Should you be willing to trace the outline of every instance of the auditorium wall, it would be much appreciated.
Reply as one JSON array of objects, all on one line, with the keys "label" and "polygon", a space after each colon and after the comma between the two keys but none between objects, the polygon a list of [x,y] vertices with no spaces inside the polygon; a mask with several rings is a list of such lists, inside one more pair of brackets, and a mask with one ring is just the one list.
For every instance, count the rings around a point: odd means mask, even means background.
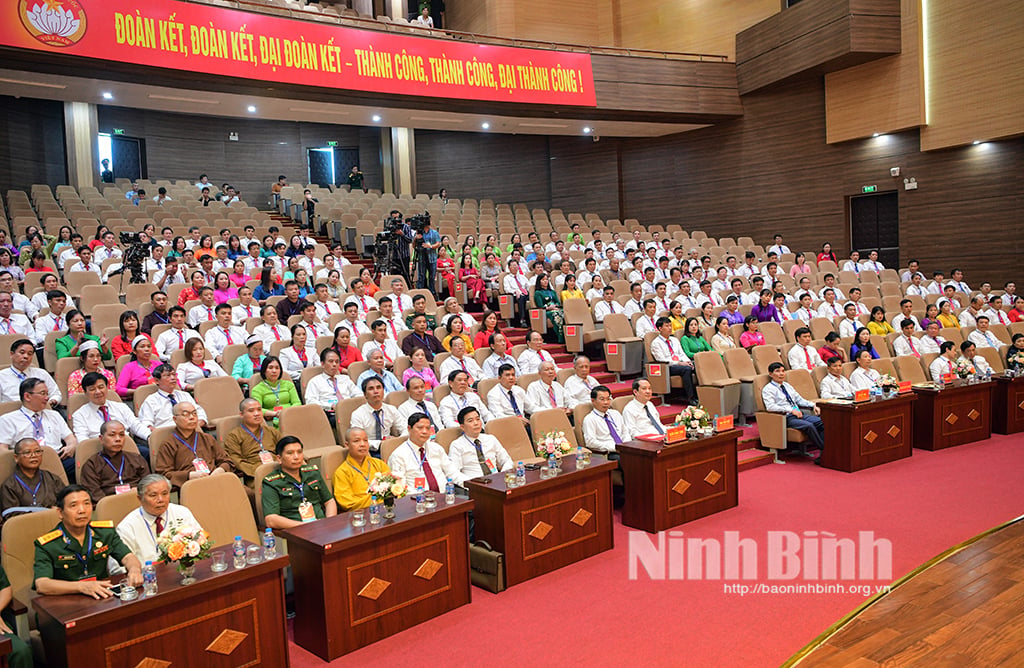
[{"label": "auditorium wall", "polygon": [[66,158],[64,134],[63,102],[0,96],[0,186],[5,191],[10,188],[28,191],[32,184],[47,184],[54,186],[67,183]]},{"label": "auditorium wall", "polygon": [[[290,183],[305,183],[308,179],[307,148],[326,146],[328,141],[337,141],[340,148],[359,147],[361,164],[369,188],[381,188],[383,184],[380,155],[380,130],[376,128],[296,122],[198,116],[100,105],[98,109],[99,132],[111,132],[114,127],[124,129],[126,136],[145,138],[149,178],[193,179],[205,172],[215,184],[229,182],[241,190],[243,199],[255,206],[265,208],[270,196],[270,187],[280,173],[287,175]],[[238,132],[239,141],[229,141],[230,132]]]}]

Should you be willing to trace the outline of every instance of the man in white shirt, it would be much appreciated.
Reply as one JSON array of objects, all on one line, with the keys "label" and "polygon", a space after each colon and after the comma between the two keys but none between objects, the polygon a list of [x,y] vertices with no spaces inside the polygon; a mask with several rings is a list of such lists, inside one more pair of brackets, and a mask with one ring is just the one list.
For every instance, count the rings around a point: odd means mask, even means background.
[{"label": "man in white shirt", "polygon": [[494,418],[514,416],[520,418],[527,427],[530,423],[525,416],[528,411],[526,391],[517,384],[517,378],[516,369],[511,365],[503,365],[499,368],[498,383],[487,393],[486,400],[488,408]]},{"label": "man in white shirt", "polygon": [[976,330],[972,332],[968,335],[967,340],[975,344],[979,348],[992,348],[998,351],[1003,344],[990,330],[989,320],[987,316],[979,314],[976,318]]},{"label": "man in white shirt", "polygon": [[249,318],[260,317],[260,308],[258,303],[253,298],[252,289],[247,286],[242,286],[238,291],[239,305],[232,307],[231,312],[231,322],[240,327],[244,327]]},{"label": "man in white shirt", "polygon": [[342,307],[336,301],[329,299],[328,288],[325,283],[318,283],[315,288],[315,294],[316,298],[313,304],[317,318],[324,323],[328,323],[332,315],[343,313]]},{"label": "man in white shirt", "polygon": [[813,336],[810,329],[806,327],[800,327],[794,333],[797,341],[796,345],[791,348],[787,355],[789,365],[791,369],[802,369],[812,372],[814,368],[825,365],[817,351],[813,346],[812,341]]},{"label": "man in white shirt", "polygon": [[521,267],[516,260],[516,251],[513,251],[513,257],[508,264],[508,273],[504,278],[502,285],[502,292],[510,296],[515,302],[514,314],[518,319],[516,323],[524,327],[528,327],[527,301],[529,294],[529,283],[527,278],[523,275]]},{"label": "man in white shirt", "polygon": [[[137,411],[140,422],[151,430],[174,425],[173,416],[173,407],[181,402],[194,403],[191,395],[179,389],[175,368],[168,364],[161,364],[153,370],[152,375],[157,385],[158,390],[147,397]],[[195,403],[199,427],[203,428],[207,422],[207,416],[203,407]]]},{"label": "man in white shirt", "polygon": [[223,352],[227,346],[237,344],[244,344],[248,335],[246,331],[240,327],[232,325],[232,307],[225,302],[216,306],[215,315],[218,326],[208,329],[203,340],[207,350],[214,359],[218,365],[223,365]]},{"label": "man in white shirt", "polygon": [[459,412],[457,418],[463,433],[449,445],[448,457],[457,472],[451,481],[463,487],[466,480],[511,470],[516,466],[510,455],[495,436],[483,433],[483,422],[478,410],[473,407],[467,407]]},{"label": "man in white shirt", "polygon": [[61,403],[62,394],[54,379],[43,369],[31,365],[35,355],[35,347],[31,340],[27,338],[14,340],[10,348],[11,365],[0,370],[0,401],[20,401],[19,387],[22,382],[28,378],[36,378],[44,382],[48,392],[49,404],[52,409]]},{"label": "man in white shirt", "polygon": [[101,264],[107,260],[113,258],[122,258],[122,251],[115,246],[115,237],[113,232],[108,231],[103,234],[101,238],[102,245],[97,247],[94,254],[94,259],[96,263]]},{"label": "man in white shirt", "polygon": [[108,383],[105,377],[97,372],[89,372],[82,379],[82,387],[89,400],[73,414],[71,420],[76,438],[80,441],[99,437],[102,425],[111,420],[119,421],[134,438],[144,459],[149,460],[149,450],[147,443],[152,430],[142,423],[127,405],[120,402],[107,400]]},{"label": "man in white shirt", "polygon": [[364,344],[361,352],[364,359],[369,359],[370,354],[375,350],[379,350],[383,355],[385,359],[385,367],[389,369],[393,369],[395,361],[403,354],[394,340],[388,337],[387,323],[383,319],[378,319],[372,323],[371,327],[373,338]]},{"label": "man in white shirt", "polygon": [[903,272],[900,276],[900,280],[904,282],[908,282],[912,280],[913,275],[919,273],[919,260],[913,259],[908,262],[908,269]]},{"label": "man in white shirt", "polygon": [[436,405],[426,396],[427,392],[426,383],[419,376],[411,376],[406,383],[406,388],[409,398],[398,407],[399,413],[403,420],[407,420],[414,413],[423,413],[427,415],[435,432],[443,428],[443,423]]},{"label": "man in white shirt", "polygon": [[773,245],[767,249],[768,254],[773,252],[780,256],[791,252],[788,246],[785,246],[782,242],[782,235],[776,234],[773,239]]},{"label": "man in white shirt", "polygon": [[217,305],[213,289],[209,286],[205,286],[200,289],[199,294],[200,304],[192,307],[189,311],[187,321],[189,326],[198,328],[201,323],[216,320],[215,309]]},{"label": "man in white shirt", "polygon": [[387,462],[392,474],[398,479],[403,480],[413,494],[429,490],[442,494],[448,479],[453,480],[460,475],[460,470],[450,460],[442,447],[430,438],[434,430],[426,414],[416,413],[408,417],[407,424],[409,439],[392,452]]},{"label": "man in white shirt", "polygon": [[939,353],[941,345],[946,339],[938,335],[942,326],[937,322],[930,322],[926,329],[925,333],[920,340],[920,350],[922,354],[929,353]]},{"label": "man in white shirt", "polygon": [[637,282],[633,282],[630,287],[630,298],[624,306],[622,311],[627,317],[632,318],[633,314],[644,312],[643,291],[641,284]]},{"label": "man in white shirt", "polygon": [[542,363],[547,362],[554,364],[553,355],[543,348],[544,344],[543,337],[539,332],[533,331],[529,331],[526,340],[527,349],[520,354],[517,360],[518,369],[521,374],[526,375],[539,372]]},{"label": "man in white shirt", "polygon": [[320,355],[323,372],[309,381],[304,394],[304,404],[313,404],[321,406],[327,414],[333,428],[335,424],[335,412],[336,404],[341,400],[361,396],[359,391],[347,374],[339,373],[340,367],[340,359],[336,351],[330,348],[325,348]]},{"label": "man in white shirt", "polygon": [[483,375],[482,378],[497,378],[499,374],[499,368],[504,364],[511,364],[519,375],[520,371],[517,362],[507,351],[508,347],[507,338],[502,334],[496,333],[491,335],[490,346],[493,352],[484,362],[482,366]]},{"label": "man in white shirt", "polygon": [[633,380],[632,386],[633,398],[623,409],[622,416],[627,430],[635,436],[645,434],[665,434],[665,428],[661,421],[660,415],[651,400],[653,392],[650,382],[643,378]]},{"label": "man in white shirt", "polygon": [[864,326],[856,316],[856,305],[852,302],[847,302],[844,306],[845,317],[838,323],[838,331],[841,337],[853,337],[858,329]]},{"label": "man in white shirt", "polygon": [[679,293],[675,295],[672,301],[674,302],[678,302],[682,305],[684,312],[689,309],[699,308],[699,301],[691,295],[692,287],[689,281],[683,281],[679,286]]},{"label": "man in white shirt", "polygon": [[928,289],[922,285],[924,277],[920,272],[916,272],[911,275],[910,280],[911,284],[906,287],[905,294],[908,296],[917,296],[923,299],[929,294]]},{"label": "man in white shirt", "polygon": [[894,351],[897,356],[913,356],[919,359],[921,358],[922,351],[920,342],[913,336],[915,329],[914,321],[906,318],[899,322],[901,334],[893,340],[893,347]]},{"label": "man in white shirt", "polygon": [[365,294],[365,285],[361,279],[355,278],[350,283],[350,289],[353,294],[347,298],[344,305],[353,304],[357,305],[358,318],[365,319],[369,310],[376,310],[378,307],[376,300]]},{"label": "man in white shirt", "polygon": [[637,320],[635,324],[635,332],[638,337],[644,338],[647,333],[657,331],[657,319],[658,308],[654,298],[648,298],[643,300],[643,314]]},{"label": "man in white shirt", "polygon": [[804,322],[805,324],[809,325],[811,320],[816,317],[820,317],[819,313],[812,308],[813,299],[811,294],[806,292],[799,297],[800,307],[795,311],[793,315]]},{"label": "man in white shirt", "polygon": [[829,359],[828,365],[828,373],[822,380],[820,384],[819,393],[822,399],[852,399],[854,392],[853,386],[849,379],[842,375],[842,371],[843,363],[842,359],[837,356]]},{"label": "man in white shirt", "polygon": [[451,353],[441,364],[437,375],[440,380],[446,378],[453,372],[457,370],[464,371],[469,377],[469,384],[474,386],[484,377],[484,373],[473,357],[466,354],[466,344],[462,338],[453,338],[450,343]]},{"label": "man in white shirt", "polygon": [[71,266],[69,272],[79,272],[90,271],[94,273],[102,279],[101,265],[93,260],[93,254],[88,245],[84,244],[78,250],[79,263]]},{"label": "man in white shirt", "polygon": [[983,355],[977,355],[977,347],[973,341],[967,340],[960,344],[960,349],[961,353],[957,361],[973,365],[975,370],[975,374],[982,375],[993,372],[991,367]]},{"label": "man in white shirt", "polygon": [[485,423],[492,418],[490,411],[483,403],[477,393],[469,389],[468,374],[460,369],[453,372],[447,377],[451,392],[442,399],[438,408],[444,428],[458,426],[457,416],[459,411],[468,406],[473,406],[478,409]]},{"label": "man in white shirt", "polygon": [[566,379],[564,386],[566,394],[566,403],[568,408],[573,409],[578,405],[589,402],[591,391],[600,384],[597,380],[590,376],[590,361],[588,357],[579,354],[575,359],[573,364],[574,374]]},{"label": "man in white shirt", "polygon": [[945,285],[954,285],[955,290],[969,295],[971,291],[968,285],[964,280],[964,273],[958,268],[954,268],[951,272],[951,280]]},{"label": "man in white shirt", "polygon": [[186,341],[192,338],[200,338],[198,332],[185,326],[186,317],[184,308],[180,306],[173,306],[168,311],[170,328],[159,335],[155,343],[156,353],[162,361],[169,361],[171,353],[175,350],[182,350]]},{"label": "man in white shirt", "polygon": [[835,299],[840,302],[845,300],[845,296],[841,289],[837,285],[835,277],[833,274],[829,273],[823,277],[823,287],[819,294],[821,300],[824,300],[824,291],[827,289],[832,289],[835,294]]},{"label": "man in white shirt", "polygon": [[[51,331],[61,331],[68,328],[61,313],[59,309],[52,319],[48,316],[40,320],[37,326],[33,326],[27,316],[13,312],[14,302],[12,293],[0,292],[0,334],[19,335],[33,339],[40,347],[45,340],[46,335]],[[61,303],[65,298],[64,292],[54,290],[54,294],[59,294]],[[47,329],[47,325],[54,325],[54,330]],[[38,338],[41,332],[43,338]]]},{"label": "man in white shirt", "polygon": [[[820,451],[824,449],[824,426],[820,416],[820,409],[812,402],[802,397],[793,386],[785,381],[786,373],[784,365],[778,362],[772,362],[767,369],[772,380],[762,389],[762,396],[767,412],[785,414],[787,427],[801,431],[810,441],[812,446]],[[819,459],[814,459],[815,463],[819,463]]]},{"label": "man in white shirt", "polygon": [[957,316],[961,327],[977,327],[977,317],[982,311],[985,301],[980,295],[976,295],[970,299],[968,307]]},{"label": "man in white shirt", "polygon": [[161,290],[166,290],[168,286],[176,284],[184,284],[186,281],[184,268],[177,257],[170,257],[165,260],[165,269],[156,272],[153,276],[152,282]]},{"label": "man in white shirt", "polygon": [[200,527],[199,523],[187,507],[170,502],[171,482],[161,474],[148,474],[140,480],[137,489],[140,507],[127,514],[117,527],[118,534],[127,547],[144,563],[148,561],[156,562],[159,558],[159,551],[156,541],[162,531],[173,525]]},{"label": "man in white shirt", "polygon": [[164,269],[165,265],[164,253],[165,251],[163,246],[158,244],[150,248],[150,256],[144,261],[144,268],[145,272],[156,272]]},{"label": "man in white shirt", "polygon": [[650,349],[654,361],[668,365],[670,375],[682,377],[683,384],[684,403],[697,404],[694,377],[694,365],[683,350],[680,341],[671,335],[672,326],[670,319],[666,317],[662,317],[657,320],[657,329],[660,335],[651,342]]},{"label": "man in white shirt", "polygon": [[438,323],[443,326],[450,322],[452,318],[459,318],[463,323],[464,327],[464,331],[468,334],[471,329],[478,322],[475,318],[464,310],[461,304],[453,297],[449,297],[444,300],[444,305],[446,313]]},{"label": "man in white shirt", "polygon": [[603,454],[613,461],[619,458],[615,448],[622,443],[634,439],[634,434],[626,424],[622,415],[611,407],[612,398],[610,389],[602,385],[598,385],[591,392],[592,411],[586,415],[583,421],[583,433],[585,446],[592,451]]},{"label": "man in white shirt", "polygon": [[949,374],[953,374],[955,379],[954,363],[957,357],[957,350],[954,341],[944,341],[940,347],[939,356],[929,364],[929,373],[933,382],[941,382],[943,375]]},{"label": "man in white shirt", "polygon": [[850,254],[850,259],[843,264],[841,268],[842,271],[850,271],[859,274],[862,269],[861,264],[859,251],[854,250]]},{"label": "man in white shirt", "polygon": [[904,299],[900,301],[900,311],[893,315],[890,320],[890,323],[896,330],[902,330],[902,321],[908,319],[914,323],[914,331],[921,331],[921,327],[917,317],[912,314],[913,302],[909,299]]},{"label": "man in white shirt", "polygon": [[64,418],[57,412],[48,408],[49,402],[49,393],[44,382],[37,378],[27,378],[19,387],[21,405],[19,409],[0,416],[0,448],[11,449],[22,438],[33,438],[41,445],[54,449],[60,457],[65,471],[70,479],[74,479],[75,463],[74,453],[78,442]]},{"label": "man in white shirt", "polygon": [[852,303],[856,309],[856,315],[867,315],[870,311],[867,306],[860,301],[862,292],[860,288],[856,287],[852,287],[850,290],[849,300],[847,304]]},{"label": "man in white shirt", "polygon": [[879,274],[885,269],[884,265],[878,261],[879,254],[877,250],[872,249],[869,253],[868,259],[861,263],[863,268],[867,269]]},{"label": "man in white shirt", "polygon": [[[806,275],[801,275],[797,282],[797,288],[794,293],[794,297],[799,300],[806,293],[810,293],[813,299],[819,298],[823,300],[825,290],[823,289],[821,295],[816,295],[811,288],[811,283],[810,278]],[[832,290],[834,296],[834,289],[833,291]]]},{"label": "man in white shirt", "polygon": [[58,253],[56,260],[58,269],[62,272],[65,270],[65,265],[67,261],[78,257],[78,250],[83,243],[83,236],[76,232],[71,235],[71,245],[64,248]]},{"label": "man in white shirt", "polygon": [[983,312],[989,318],[990,324],[1001,324],[1005,326],[1010,326],[1011,322],[1006,314],[1002,309],[1003,301],[1002,297],[998,295],[994,295],[989,298],[989,308]]},{"label": "man in white shirt", "polygon": [[364,430],[368,437],[371,449],[376,457],[380,457],[380,449],[382,440],[391,436],[399,436],[407,434],[407,424],[403,423],[397,408],[383,402],[385,392],[382,381],[375,377],[370,377],[363,381],[361,389],[366,402],[352,412],[350,426]]},{"label": "man in white shirt", "polygon": [[553,361],[541,363],[540,372],[540,378],[529,385],[526,395],[527,407],[527,412],[531,414],[538,411],[556,408],[564,410],[568,416],[572,412],[567,406],[566,397],[564,387],[556,380],[557,368]]},{"label": "man in white shirt", "polygon": [[380,319],[386,323],[387,337],[397,342],[399,333],[408,329],[401,317],[395,317],[394,310],[394,303],[390,297],[385,296],[381,298],[378,306],[380,313]]},{"label": "man in white shirt", "polygon": [[[300,324],[305,328],[307,336],[307,347],[311,347],[316,348],[316,342],[319,337],[324,336],[330,336],[331,332],[326,323],[318,321],[316,307],[311,302],[306,302],[302,307]],[[358,333],[362,333],[369,330],[369,326],[365,329]],[[365,322],[360,324],[365,326]]]},{"label": "man in white shirt", "polygon": [[350,330],[353,340],[357,339],[362,334],[371,332],[370,326],[362,319],[366,316],[360,316],[358,310],[359,306],[357,302],[352,302],[350,298],[344,305],[345,318],[340,321],[335,329],[338,327],[344,327]]}]

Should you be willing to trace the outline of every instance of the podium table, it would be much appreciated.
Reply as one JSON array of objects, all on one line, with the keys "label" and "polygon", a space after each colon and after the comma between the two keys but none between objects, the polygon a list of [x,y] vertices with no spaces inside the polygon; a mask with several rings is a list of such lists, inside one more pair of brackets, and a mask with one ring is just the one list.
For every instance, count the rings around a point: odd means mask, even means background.
[{"label": "podium table", "polygon": [[1001,375],[992,377],[995,384],[993,392],[993,414],[992,431],[1001,434],[1012,434],[1024,431],[1024,375],[1013,378]]},{"label": "podium table", "polygon": [[468,515],[474,503],[460,498],[452,505],[444,505],[444,494],[440,494],[437,507],[418,515],[413,496],[396,500],[395,518],[374,526],[368,523],[361,527],[352,527],[349,512],[279,532],[287,539],[294,578],[296,616],[294,626],[295,642],[327,662],[470,602]]},{"label": "podium table", "polygon": [[896,396],[888,399],[876,398],[866,402],[855,403],[851,401],[827,400],[818,402],[825,431],[825,447],[821,454],[822,467],[847,472],[853,472],[911,456],[914,442],[914,403],[918,398],[911,393]]},{"label": "podium table", "polygon": [[554,478],[540,479],[540,470],[526,470],[527,483],[521,487],[507,488],[502,473],[466,481],[470,496],[475,502],[475,538],[488,542],[495,551],[503,552],[507,586],[511,586],[613,548],[612,522],[611,473],[617,465],[594,453],[590,466],[578,470],[572,456],[562,458],[562,472]]},{"label": "podium table", "polygon": [[625,503],[622,509],[622,523],[627,526],[655,533],[738,505],[737,441],[742,431],[734,429],[703,438],[689,440],[673,445],[637,440],[617,445],[624,479]]},{"label": "podium table", "polygon": [[918,399],[914,412],[914,447],[929,450],[937,450],[986,439],[992,435],[992,395],[995,383],[991,382],[970,383],[965,380],[956,380],[940,389],[932,384],[913,387]]},{"label": "podium table", "polygon": [[124,604],[116,597],[100,600],[80,595],[39,596],[32,600],[49,668],[92,668],[100,666],[290,666],[285,619],[284,584],[283,570],[289,563],[285,556],[236,570],[231,565],[231,546],[222,546],[214,551],[228,552],[228,570],[218,573],[210,572],[211,559],[197,563],[194,584],[182,586],[174,565],[157,564],[158,594],[152,597],[142,597]]}]

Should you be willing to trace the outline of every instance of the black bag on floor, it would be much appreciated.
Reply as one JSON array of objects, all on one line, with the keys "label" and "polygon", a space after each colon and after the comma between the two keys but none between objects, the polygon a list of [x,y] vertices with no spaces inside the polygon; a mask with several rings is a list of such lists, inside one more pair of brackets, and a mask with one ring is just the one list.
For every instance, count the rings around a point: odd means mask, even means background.
[{"label": "black bag on floor", "polygon": [[473,585],[498,594],[505,589],[505,578],[503,558],[503,554],[493,550],[489,544],[483,541],[478,541],[470,546],[470,557],[471,581]]}]

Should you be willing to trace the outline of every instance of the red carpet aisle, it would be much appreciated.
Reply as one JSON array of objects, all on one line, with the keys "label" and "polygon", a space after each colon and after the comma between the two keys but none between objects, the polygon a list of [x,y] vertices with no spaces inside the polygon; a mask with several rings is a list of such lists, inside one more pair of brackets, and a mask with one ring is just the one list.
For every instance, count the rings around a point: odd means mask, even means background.
[{"label": "red carpet aisle", "polygon": [[[421,665],[562,666],[568,664],[690,666],[777,666],[866,598],[859,594],[818,594],[740,595],[723,592],[723,581],[651,581],[641,567],[639,580],[628,580],[628,529],[616,523],[616,549],[496,595],[474,588],[472,604],[335,661],[334,665],[371,664],[400,665],[412,660]],[[1024,512],[1024,436],[1016,435],[933,453],[915,450],[914,457],[853,475],[825,470],[804,462],[765,466],[740,474],[740,507],[684,526],[685,537],[721,539],[727,530],[758,541],[759,574],[765,582],[766,531],[827,531],[845,539],[865,530],[892,541],[894,580],[949,547]],[[318,658],[293,645],[292,664],[298,668],[325,665]]]}]

